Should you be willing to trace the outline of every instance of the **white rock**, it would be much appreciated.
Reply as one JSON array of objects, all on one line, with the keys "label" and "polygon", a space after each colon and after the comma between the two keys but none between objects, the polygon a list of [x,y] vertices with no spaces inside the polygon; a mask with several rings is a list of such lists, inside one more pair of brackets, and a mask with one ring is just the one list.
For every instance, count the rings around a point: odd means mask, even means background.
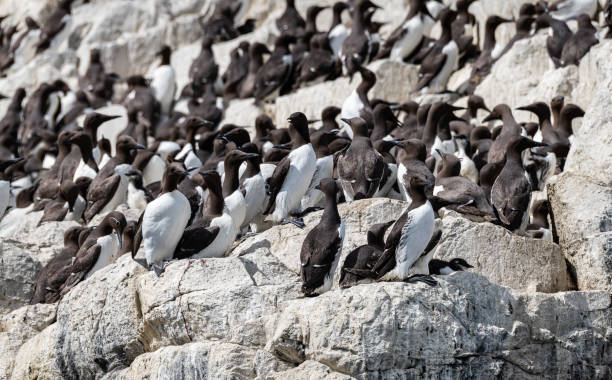
[{"label": "white rock", "polygon": [[443,235],[436,249],[435,257],[448,261],[457,257],[462,258],[475,267],[472,271],[482,274],[491,282],[518,290],[549,293],[573,289],[566,267],[565,259],[558,245],[547,241],[518,236],[501,227],[488,223],[475,223],[454,212],[447,212],[442,219],[442,227]]}]

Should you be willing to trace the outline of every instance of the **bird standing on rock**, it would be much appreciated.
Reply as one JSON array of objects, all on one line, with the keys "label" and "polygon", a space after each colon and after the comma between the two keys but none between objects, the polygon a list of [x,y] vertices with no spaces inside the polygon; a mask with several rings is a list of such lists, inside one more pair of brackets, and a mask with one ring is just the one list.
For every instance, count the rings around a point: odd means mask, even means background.
[{"label": "bird standing on rock", "polygon": [[385,244],[384,251],[372,269],[368,270],[347,269],[348,272],[363,277],[371,277],[385,281],[396,281],[415,282],[420,281],[432,286],[438,283],[429,276],[428,260],[420,260],[421,256],[430,252],[427,248],[434,232],[434,211],[425,194],[425,188],[432,185],[424,180],[414,176],[410,181],[410,195],[412,202],[408,208],[394,224]]},{"label": "bird standing on rock", "polygon": [[[158,276],[164,271],[163,262],[172,259],[176,247],[190,218],[191,210],[187,199],[177,188],[181,180],[190,174],[177,163],[168,166],[165,171],[162,182],[162,194],[156,199],[148,204],[139,221],[139,228],[141,232],[141,238],[144,242],[144,251],[147,267],[153,269]],[[140,245],[139,233],[133,245],[137,251]]]},{"label": "bird standing on rock", "polygon": [[328,178],[321,181],[318,187],[325,195],[325,207],[319,223],[307,235],[303,242],[300,255],[301,268],[300,272],[302,281],[302,292],[307,296],[315,296],[330,290],[332,286],[334,276],[341,254],[345,233],[345,226],[338,212],[336,199],[338,188],[334,179]]},{"label": "bird standing on rock", "polygon": [[[292,151],[278,163],[272,176],[267,181],[270,200],[264,214],[269,216],[265,219],[275,222],[284,222],[288,215],[295,214],[299,209],[301,199],[307,191],[310,184],[316,168],[316,155],[310,141],[307,117],[302,113],[296,112],[289,116],[289,132],[291,136]],[[304,226],[301,222],[294,220],[286,221],[300,226]]]}]

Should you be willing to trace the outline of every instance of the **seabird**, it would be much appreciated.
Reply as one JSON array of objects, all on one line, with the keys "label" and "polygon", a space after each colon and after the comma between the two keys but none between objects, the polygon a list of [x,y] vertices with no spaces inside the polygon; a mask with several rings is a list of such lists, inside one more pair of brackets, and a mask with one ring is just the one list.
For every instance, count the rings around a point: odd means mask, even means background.
[{"label": "seabird", "polygon": [[341,59],[343,67],[342,70],[344,75],[352,76],[363,65],[367,64],[371,53],[372,46],[372,42],[366,27],[366,12],[372,8],[377,9],[381,8],[369,0],[357,0],[352,13],[352,28],[350,34],[344,41],[342,45]]},{"label": "seabird", "polygon": [[420,65],[418,77],[419,81],[415,87],[415,91],[444,91],[451,75],[457,66],[458,62],[459,54],[458,46],[452,38],[452,23],[457,13],[445,7],[440,13],[439,18],[442,28],[442,34],[432,47],[427,55],[423,60]]},{"label": "seabird", "polygon": [[460,173],[461,176],[470,180],[475,183],[478,183],[478,179],[479,173],[474,162],[470,157],[471,149],[469,141],[467,136],[463,135],[456,135],[452,137],[455,144],[455,154],[459,160],[461,164],[461,168]]},{"label": "seabird", "polygon": [[455,202],[461,206],[452,206],[453,209],[461,213],[482,216],[492,220],[496,219],[493,209],[489,203],[483,189],[474,182],[459,175],[460,173],[461,164],[458,158],[451,154],[441,153],[442,159],[442,168],[439,172],[435,180],[435,185],[433,195],[447,201]]},{"label": "seabird", "polygon": [[266,185],[264,176],[261,171],[261,156],[257,152],[257,145],[250,143],[242,146],[241,150],[252,155],[246,162],[246,167],[240,178],[240,187],[243,189],[246,209],[244,220],[241,226],[241,230],[245,232],[249,226],[253,232],[257,232],[261,230],[261,226],[263,222],[263,212],[267,202],[266,195]]},{"label": "seabird", "polygon": [[521,127],[515,120],[512,114],[512,112],[509,106],[505,104],[500,104],[495,107],[489,115],[482,120],[484,123],[495,120],[503,120],[503,126],[500,133],[493,141],[490,147],[487,158],[487,163],[494,163],[503,161],[509,142],[515,137],[521,135]]},{"label": "seabird", "polygon": [[333,155],[328,148],[329,143],[334,139],[339,131],[337,130],[333,130],[328,132],[324,131],[318,131],[312,134],[311,135],[311,141],[317,158],[315,171],[308,189],[301,201],[301,209],[305,211],[319,206],[324,196],[322,191],[315,189],[324,178],[333,178],[334,164],[334,159]]},{"label": "seabird", "polygon": [[566,42],[563,47],[561,55],[561,66],[578,65],[580,60],[588,53],[591,47],[599,43],[597,35],[597,31],[592,24],[589,16],[585,14],[581,14],[577,19],[578,25],[578,29]]},{"label": "seabird", "polygon": [[296,36],[304,31],[306,24],[304,20],[299,13],[295,7],[295,0],[285,0],[286,7],[284,12],[279,18],[275,20],[275,24],[280,34],[285,34],[287,35]]},{"label": "seabird", "polygon": [[114,262],[118,256],[119,251],[122,246],[122,238],[123,232],[127,224],[125,217],[121,212],[113,211],[106,216],[87,236],[85,240],[81,243],[73,261],[69,268],[70,274],[61,286],[59,290],[62,297],[82,280],[90,277],[97,271]]},{"label": "seabird", "polygon": [[38,226],[45,222],[54,221],[64,221],[70,211],[71,214],[74,210],[74,207],[79,195],[79,190],[75,183],[70,179],[64,179],[61,184],[59,193],[55,199],[51,200],[45,204],[44,211],[42,216],[38,223]]},{"label": "seabird", "polygon": [[473,65],[471,74],[470,75],[468,93],[472,93],[478,84],[480,84],[489,73],[494,62],[497,57],[493,54],[497,46],[495,36],[495,32],[498,26],[504,23],[512,22],[512,20],[506,19],[496,15],[492,15],[487,18],[485,25],[485,37],[482,50],[477,60]]},{"label": "seabird", "polygon": [[225,253],[231,246],[238,232],[232,217],[224,206],[224,201],[222,192],[221,179],[219,175],[215,170],[200,172],[206,184],[208,191],[208,195],[205,207],[202,214],[198,215],[191,225],[185,229],[182,235],[174,253],[174,257],[179,259],[191,257],[196,258],[224,257]]},{"label": "seabird", "polygon": [[289,45],[293,44],[297,41],[293,35],[283,34],[275,40],[275,48],[267,62],[260,68],[255,79],[254,95],[256,102],[275,98],[286,91],[285,87],[290,81],[294,68],[294,64],[292,55],[289,49]]},{"label": "seabird", "polygon": [[240,187],[239,178],[239,170],[242,163],[259,155],[255,153],[247,153],[235,148],[227,154],[224,160],[224,169],[223,192],[224,202],[227,212],[232,217],[237,233],[245,220],[246,212],[246,204],[243,191]]},{"label": "seabird", "polygon": [[[145,78],[139,75],[135,75],[127,78],[128,89],[128,93],[124,101],[124,105],[127,110],[128,118],[131,114],[134,119],[136,119],[135,115],[139,115],[151,124],[155,126],[160,116],[160,104],[156,99],[151,88],[150,87]],[[137,136],[131,136],[135,138]]]},{"label": "seabird", "polygon": [[33,295],[30,301],[32,305],[40,303],[52,303],[57,302],[60,298],[59,289],[64,283],[70,274],[69,270],[79,248],[78,239],[82,231],[87,230],[87,227],[77,226],[69,227],[64,233],[63,242],[63,248],[57,253],[53,257],[41,270],[36,277],[34,287]]},{"label": "seabird", "polygon": [[[144,243],[144,253],[147,266],[153,269],[158,276],[164,271],[163,263],[173,258],[175,250],[190,218],[191,212],[188,200],[177,188],[181,180],[190,174],[178,164],[174,163],[167,166],[162,181],[162,188],[161,195],[148,204],[139,221],[140,236]],[[138,232],[134,247],[137,252],[140,244]]]},{"label": "seabird", "polygon": [[249,50],[249,56],[250,58],[248,68],[248,72],[245,78],[239,86],[238,93],[239,97],[242,99],[254,96],[255,85],[258,72],[264,64],[263,57],[264,54],[271,54],[266,45],[257,42],[250,45]]},{"label": "seabird", "polygon": [[126,175],[131,169],[131,164],[133,160],[132,150],[144,149],[145,147],[135,142],[134,139],[128,136],[121,136],[117,139],[116,148],[116,155],[107,162],[90,184],[87,196],[88,205],[84,215],[85,221],[90,221],[95,215],[99,213],[103,214],[112,211],[118,206],[127,201],[129,182]]},{"label": "seabird", "polygon": [[74,0],[60,0],[57,7],[43,24],[39,40],[37,44],[37,53],[41,52],[49,47],[53,38],[62,31],[66,23],[70,20],[71,14],[71,5]]},{"label": "seabird", "polygon": [[[410,192],[410,179],[414,177],[421,178],[424,182],[434,183],[434,177],[432,173],[425,163],[427,153],[425,144],[417,139],[410,139],[399,142],[402,149],[398,151],[397,162],[398,166],[397,175],[397,181],[402,199],[411,203]],[[425,189],[428,196],[432,196],[432,187]]]},{"label": "seabird", "polygon": [[[278,163],[272,176],[267,180],[268,192],[270,200],[264,214],[269,216],[265,219],[275,222],[283,222],[288,215],[296,213],[300,206],[300,201],[308,189],[316,168],[316,155],[310,141],[307,118],[302,112],[295,112],[288,117],[292,148],[290,153]],[[298,226],[303,226],[303,223],[296,222]]]},{"label": "seabird", "polygon": [[548,218],[550,211],[550,205],[548,200],[539,200],[532,203],[530,210],[530,224],[526,226],[525,230],[527,234],[535,238],[551,241],[553,241],[553,235],[549,225]]},{"label": "seabird", "polygon": [[[219,69],[216,63],[212,49],[213,40],[210,36],[205,36],[202,41],[200,54],[198,56],[192,63],[189,70],[189,78],[191,87],[187,92],[191,91],[190,97],[195,98],[201,95],[204,86],[209,85],[214,85],[217,78]],[[181,97],[185,97],[186,89],[182,89]]]},{"label": "seabird", "polygon": [[0,161],[0,218],[4,215],[9,205],[11,197],[11,186],[10,182],[3,177],[5,177],[4,172],[13,165],[22,161],[23,161],[23,158],[11,159],[3,161]]},{"label": "seabird", "polygon": [[[434,233],[434,211],[425,194],[425,187],[432,184],[414,176],[410,181],[410,196],[412,200],[410,205],[394,224],[386,240],[384,250],[371,271],[351,271],[351,273],[364,277],[374,277],[379,280],[388,281],[398,280],[408,282],[420,281],[432,286],[438,283],[429,276],[428,262],[433,254],[432,250],[426,250]],[[420,258],[425,254],[425,259]]]},{"label": "seabird", "polygon": [[168,45],[164,45],[156,54],[162,58],[160,64],[153,73],[150,86],[156,99],[160,105],[162,115],[168,115],[172,108],[176,91],[175,72],[170,63],[171,49]]},{"label": "seabird", "polygon": [[310,43],[310,50],[307,55],[303,58],[299,66],[299,70],[297,82],[295,86],[296,88],[315,84],[323,81],[335,79],[340,73],[340,69],[337,58],[334,55],[329,45],[329,41],[326,34],[319,34],[312,37]]},{"label": "seabird", "polygon": [[348,270],[362,270],[371,271],[383,252],[385,244],[384,239],[385,233],[389,227],[395,223],[395,219],[388,222],[376,224],[370,227],[367,233],[367,244],[360,246],[349,253],[345,259],[342,268],[339,283],[340,287],[345,288],[352,286],[361,280],[361,277],[349,272]]},{"label": "seabird", "polygon": [[395,29],[387,39],[383,45],[376,58],[384,58],[388,57],[393,60],[397,60],[402,61],[410,57],[415,53],[422,42],[425,29],[424,15],[431,16],[426,5],[426,0],[410,0],[410,10],[400,26]]},{"label": "seabird", "polygon": [[328,34],[330,45],[334,55],[339,58],[341,57],[342,46],[345,40],[348,36],[348,30],[342,22],[342,15],[343,11],[349,7],[346,2],[339,1],[334,4],[332,8],[333,12],[332,23],[329,30]]},{"label": "seabird", "polygon": [[429,271],[430,275],[448,275],[454,272],[461,271],[471,268],[473,268],[473,266],[467,263],[464,259],[460,258],[454,258],[449,261],[445,261],[437,259],[432,259],[429,263]]},{"label": "seabird", "polygon": [[[368,121],[373,122],[372,112],[372,108],[367,94],[374,86],[376,82],[376,75],[371,71],[364,67],[359,67],[356,69],[360,72],[362,80],[358,87],[346,98],[342,105],[341,116],[342,119],[350,119],[360,117]],[[353,133],[351,128],[345,128],[345,132],[349,138],[353,139]]]},{"label": "seabird", "polygon": [[548,54],[555,68],[561,66],[561,59],[563,47],[572,35],[571,31],[565,22],[554,18],[548,13],[542,13],[536,20],[536,29],[547,27],[551,28],[546,44]]},{"label": "seabird", "polygon": [[546,144],[536,142],[523,136],[513,136],[507,144],[506,153],[506,162],[502,170],[496,179],[491,190],[491,203],[496,210],[500,220],[509,230],[516,230],[525,226],[528,219],[529,214],[527,209],[530,201],[532,188],[527,178],[526,178],[521,159],[521,154],[523,150],[534,147],[545,146]]},{"label": "seabird", "polygon": [[[107,162],[103,160],[103,155],[98,144],[97,132],[99,127],[106,122],[121,117],[118,115],[106,115],[96,112],[92,112],[86,116],[83,122],[83,128],[89,137],[93,147],[92,149],[92,153],[95,163],[100,167],[104,166]],[[93,178],[96,176],[96,170],[85,162],[85,161],[82,157],[72,177],[73,181],[82,176]]]},{"label": "seabird", "polygon": [[230,52],[230,62],[226,70],[222,76],[221,79],[224,84],[223,89],[223,100],[226,102],[239,96],[239,88],[249,72],[250,59],[249,48],[250,50],[250,45],[248,41],[242,41],[238,46]]},{"label": "seabird", "polygon": [[378,188],[384,172],[385,164],[382,156],[373,148],[373,144],[369,137],[366,122],[361,118],[356,117],[349,119],[341,119],[350,127],[353,132],[353,139],[349,147],[338,159],[337,167],[338,169],[338,175],[346,200],[350,202],[356,200],[370,198],[374,195]]},{"label": "seabird", "polygon": [[555,18],[563,21],[567,21],[572,19],[579,18],[581,14],[586,14],[589,18],[593,18],[598,8],[598,0],[560,0],[547,7],[551,15]]},{"label": "seabird", "polygon": [[319,295],[331,289],[335,272],[341,255],[345,232],[345,226],[339,214],[337,207],[337,197],[338,187],[334,179],[326,178],[317,186],[325,195],[325,207],[319,223],[308,233],[302,244],[300,256],[301,267],[300,272],[302,283],[301,291],[308,297]]}]

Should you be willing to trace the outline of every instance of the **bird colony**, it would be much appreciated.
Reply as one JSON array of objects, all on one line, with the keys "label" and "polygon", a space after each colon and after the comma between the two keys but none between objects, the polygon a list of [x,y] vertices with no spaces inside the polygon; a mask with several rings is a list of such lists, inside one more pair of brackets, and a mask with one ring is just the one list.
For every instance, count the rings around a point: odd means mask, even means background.
[{"label": "bird colony", "polygon": [[612,150],[612,4],[607,0],[524,1],[458,0],[236,1],[163,1],[39,0],[23,5],[11,0],[0,6],[0,331],[0,379],[331,378],[611,378],[612,369]]}]

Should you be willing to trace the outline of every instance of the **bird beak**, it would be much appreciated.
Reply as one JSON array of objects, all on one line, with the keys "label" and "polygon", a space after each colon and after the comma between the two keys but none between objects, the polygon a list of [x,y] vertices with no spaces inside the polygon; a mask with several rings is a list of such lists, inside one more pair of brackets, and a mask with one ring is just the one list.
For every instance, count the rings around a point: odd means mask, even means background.
[{"label": "bird beak", "polygon": [[313,188],[320,191],[320,184],[318,184]]},{"label": "bird beak", "polygon": [[229,142],[229,141],[225,135],[221,135],[217,137],[217,138],[222,140],[226,142],[226,143]]},{"label": "bird beak", "polygon": [[391,140],[390,142],[395,146],[402,148],[406,147],[405,146],[400,140]]},{"label": "bird beak", "polygon": [[119,243],[119,247],[122,248],[123,243],[122,234],[118,231],[116,231],[116,233]]},{"label": "bird beak", "polygon": [[321,121],[320,119],[311,119],[313,120],[308,120],[307,123],[310,124],[314,124]]},{"label": "bird beak", "polygon": [[334,129],[328,132],[328,133],[332,135],[336,135],[340,133],[340,130],[338,129]]},{"label": "bird beak", "polygon": [[245,153],[244,157],[246,158],[244,159],[249,159],[259,157],[259,154],[255,153]]},{"label": "bird beak", "polygon": [[345,123],[350,126],[351,124],[349,119],[341,118],[341,122],[342,121]]},{"label": "bird beak", "polygon": [[278,145],[274,145],[273,148],[279,149],[290,150],[290,147],[286,144],[280,144]]},{"label": "bird beak", "polygon": [[489,115],[485,117],[482,121],[484,123],[494,120],[496,120],[496,118],[491,114],[489,114]]},{"label": "bird beak", "polygon": [[191,167],[193,168],[188,168],[186,171],[188,175],[189,173],[199,169],[199,167]]},{"label": "bird beak", "polygon": [[104,115],[102,118],[104,123],[105,122],[115,119],[122,117],[121,116],[121,115]]},{"label": "bird beak", "polygon": [[440,156],[441,158],[443,155],[443,154],[439,149],[435,149],[435,150]]},{"label": "bird beak", "polygon": [[134,149],[139,150],[144,150],[147,148],[143,145],[141,144],[137,144],[133,146]]},{"label": "bird beak", "polygon": [[203,121],[198,124],[198,127],[207,126],[212,126],[216,125],[212,122],[208,120],[204,119]]}]

